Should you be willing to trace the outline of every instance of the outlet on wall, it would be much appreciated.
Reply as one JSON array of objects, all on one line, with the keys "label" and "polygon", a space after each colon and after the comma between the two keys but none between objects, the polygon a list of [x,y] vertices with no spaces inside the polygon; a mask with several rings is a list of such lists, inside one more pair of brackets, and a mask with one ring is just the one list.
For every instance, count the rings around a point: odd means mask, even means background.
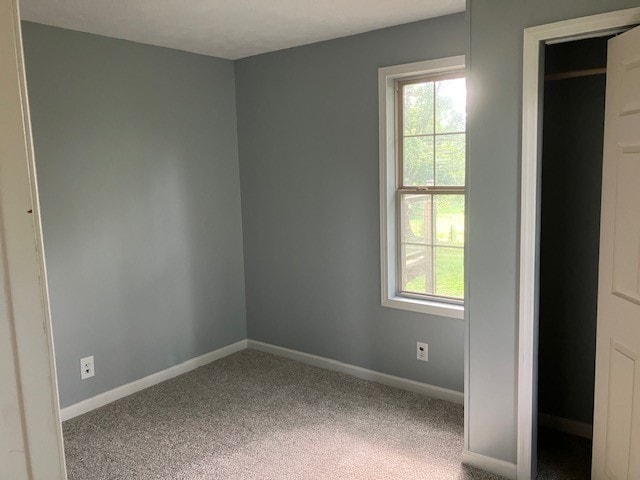
[{"label": "outlet on wall", "polygon": [[81,374],[81,379],[83,380],[95,376],[94,363],[94,355],[85,357],[80,360]]},{"label": "outlet on wall", "polygon": [[428,344],[424,342],[417,342],[417,359],[423,361],[428,361]]}]

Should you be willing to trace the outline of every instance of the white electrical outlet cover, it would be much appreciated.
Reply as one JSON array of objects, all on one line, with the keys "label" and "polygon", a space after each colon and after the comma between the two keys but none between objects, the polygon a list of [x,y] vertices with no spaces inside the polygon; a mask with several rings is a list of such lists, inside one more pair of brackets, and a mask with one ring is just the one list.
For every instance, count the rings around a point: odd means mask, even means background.
[{"label": "white electrical outlet cover", "polygon": [[94,355],[85,357],[80,360],[81,380],[82,380],[95,376],[94,361]]},{"label": "white electrical outlet cover", "polygon": [[417,342],[417,359],[423,361],[428,361],[428,344],[424,342]]}]

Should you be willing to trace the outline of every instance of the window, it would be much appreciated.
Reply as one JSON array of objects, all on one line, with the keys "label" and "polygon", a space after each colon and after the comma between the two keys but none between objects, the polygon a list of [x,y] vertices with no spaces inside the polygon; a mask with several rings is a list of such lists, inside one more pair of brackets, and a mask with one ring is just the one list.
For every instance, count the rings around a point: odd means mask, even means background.
[{"label": "window", "polygon": [[466,138],[466,86],[464,74],[464,57],[455,57],[380,69],[380,103],[381,202],[382,274],[382,305],[458,318],[463,317],[464,289],[465,166]]}]

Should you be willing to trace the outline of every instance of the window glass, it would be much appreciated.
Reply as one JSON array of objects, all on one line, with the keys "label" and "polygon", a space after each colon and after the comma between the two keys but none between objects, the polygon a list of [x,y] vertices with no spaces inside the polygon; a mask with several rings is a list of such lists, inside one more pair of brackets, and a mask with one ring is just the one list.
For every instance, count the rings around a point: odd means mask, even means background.
[{"label": "window glass", "polygon": [[398,118],[402,121],[397,133],[403,137],[397,140],[401,174],[398,190],[399,214],[399,236],[398,269],[400,293],[438,297],[459,301],[464,299],[464,265],[466,120],[465,115],[466,88],[464,77],[449,76],[445,77],[428,77],[398,82]]}]

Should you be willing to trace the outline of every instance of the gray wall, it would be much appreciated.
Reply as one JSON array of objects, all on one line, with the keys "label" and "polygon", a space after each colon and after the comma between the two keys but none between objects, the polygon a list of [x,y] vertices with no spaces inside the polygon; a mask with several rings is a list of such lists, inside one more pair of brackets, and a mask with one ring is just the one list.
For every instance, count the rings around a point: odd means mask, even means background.
[{"label": "gray wall", "polygon": [[[61,403],[64,407],[246,337],[241,219],[235,107],[234,62],[28,23],[23,24],[27,74],[40,190]],[[95,354],[96,377],[81,382],[79,375],[79,358]]]},{"label": "gray wall", "polygon": [[530,26],[639,5],[638,0],[565,0],[469,0],[467,4],[470,26],[470,104],[468,131],[470,174],[468,180],[469,192],[468,296],[467,305],[470,333],[469,360],[470,364],[468,418],[468,438],[470,450],[485,455],[511,462],[516,460],[517,287],[519,187],[522,59],[523,29]]},{"label": "gray wall", "polygon": [[[545,82],[542,169],[542,204],[540,266],[539,362],[539,411],[557,416],[591,424],[593,416],[600,212],[606,78],[604,74],[594,76]],[[546,46],[546,73],[606,66],[607,37]]]},{"label": "gray wall", "polygon": [[[247,58],[236,62],[237,96],[247,297],[247,317],[249,338],[328,357],[375,370],[462,391],[464,358],[464,321],[384,308],[380,305],[380,279],[377,67],[464,54],[467,44],[465,16],[460,14]],[[416,361],[416,343],[419,339],[429,343],[429,363]]]}]

